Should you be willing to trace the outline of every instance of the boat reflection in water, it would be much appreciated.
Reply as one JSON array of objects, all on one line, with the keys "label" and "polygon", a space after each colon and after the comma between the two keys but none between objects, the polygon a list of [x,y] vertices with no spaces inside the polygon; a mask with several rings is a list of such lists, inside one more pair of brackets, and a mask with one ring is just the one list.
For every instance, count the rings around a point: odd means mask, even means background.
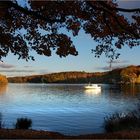
[{"label": "boat reflection in water", "polygon": [[85,89],[85,93],[89,95],[100,95],[101,93],[101,89]]}]

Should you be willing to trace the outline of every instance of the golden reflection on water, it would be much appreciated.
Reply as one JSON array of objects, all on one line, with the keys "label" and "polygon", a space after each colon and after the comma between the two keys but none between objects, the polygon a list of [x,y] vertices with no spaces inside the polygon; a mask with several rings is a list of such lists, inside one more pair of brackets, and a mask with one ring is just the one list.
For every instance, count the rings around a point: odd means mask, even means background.
[{"label": "golden reflection on water", "polygon": [[136,84],[132,84],[130,85],[124,85],[110,86],[108,91],[110,96],[112,97],[116,97],[114,96],[117,95],[121,97],[123,96],[124,98],[124,96],[128,97],[132,98],[130,97],[135,97],[139,95],[140,93],[140,85]]},{"label": "golden reflection on water", "polygon": [[121,89],[125,95],[132,95],[130,96],[135,95],[140,93],[140,86],[138,85],[124,85],[126,86],[122,86]]},{"label": "golden reflection on water", "polygon": [[8,86],[6,85],[0,85],[0,95],[5,94],[7,90]]},{"label": "golden reflection on water", "polygon": [[101,94],[101,90],[99,89],[85,89],[85,93],[88,95],[100,95]]}]

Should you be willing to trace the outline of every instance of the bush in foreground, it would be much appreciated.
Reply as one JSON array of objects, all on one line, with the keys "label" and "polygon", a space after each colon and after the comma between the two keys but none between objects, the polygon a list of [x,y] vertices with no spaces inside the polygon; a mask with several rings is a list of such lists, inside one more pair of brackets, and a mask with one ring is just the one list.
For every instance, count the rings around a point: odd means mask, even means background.
[{"label": "bush in foreground", "polygon": [[123,114],[125,113],[116,113],[110,116],[107,116],[105,119],[104,125],[105,129],[107,132],[111,132],[125,130],[133,130],[140,129],[140,106],[137,110],[127,113]]},{"label": "bush in foreground", "polygon": [[15,125],[15,129],[29,129],[32,125],[32,120],[27,118],[18,118],[16,124]]},{"label": "bush in foreground", "polygon": [[0,129],[2,129],[4,125],[3,126],[2,115],[0,112]]}]

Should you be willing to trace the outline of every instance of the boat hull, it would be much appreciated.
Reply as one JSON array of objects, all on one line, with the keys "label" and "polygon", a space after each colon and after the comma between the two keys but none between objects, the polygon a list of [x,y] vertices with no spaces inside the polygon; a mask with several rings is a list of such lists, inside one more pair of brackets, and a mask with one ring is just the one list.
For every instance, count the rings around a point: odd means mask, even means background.
[{"label": "boat hull", "polygon": [[87,85],[86,84],[85,89],[87,89],[100,90],[101,90],[101,87],[96,84],[92,84],[91,85]]}]

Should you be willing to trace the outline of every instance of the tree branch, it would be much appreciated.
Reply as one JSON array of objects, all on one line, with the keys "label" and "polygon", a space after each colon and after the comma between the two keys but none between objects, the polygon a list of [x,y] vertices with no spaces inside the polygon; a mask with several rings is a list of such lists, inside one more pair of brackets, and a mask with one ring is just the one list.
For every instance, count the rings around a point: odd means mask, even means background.
[{"label": "tree branch", "polygon": [[52,24],[52,23],[59,22],[61,22],[59,23],[65,22],[66,18],[65,20],[65,17],[62,18],[61,16],[61,19],[52,19],[48,17],[45,17],[38,12],[36,11],[29,10],[18,5],[19,4],[14,3],[11,1],[9,1],[9,5],[17,10],[26,14],[27,15],[29,15],[35,17],[35,18],[40,19]]},{"label": "tree branch", "polygon": [[118,8],[112,8],[111,6],[111,10],[115,10],[123,12],[139,12],[140,14],[140,8],[130,9]]},{"label": "tree branch", "polygon": [[97,7],[94,5],[89,1],[88,0],[88,4],[93,8],[97,10],[101,10],[108,13],[108,14],[114,18],[117,23],[119,27],[127,33],[133,35],[137,40],[138,38],[139,40],[140,36],[133,31],[134,30],[130,31],[125,27],[121,24],[123,23],[120,23],[120,22],[117,17],[118,16],[113,15],[112,13],[112,9],[110,8],[114,8],[108,5],[103,1],[96,1],[103,7]]},{"label": "tree branch", "polygon": [[140,8],[128,9],[116,7],[112,7],[107,4],[103,1],[98,1],[98,3],[101,3],[99,4],[111,10],[123,12],[140,12]]},{"label": "tree branch", "polygon": [[[106,17],[106,11],[105,13],[104,11],[103,16],[104,21],[110,32],[112,34],[113,34],[112,29],[110,27],[109,22],[107,22]],[[112,35],[111,36],[112,39]]]}]

